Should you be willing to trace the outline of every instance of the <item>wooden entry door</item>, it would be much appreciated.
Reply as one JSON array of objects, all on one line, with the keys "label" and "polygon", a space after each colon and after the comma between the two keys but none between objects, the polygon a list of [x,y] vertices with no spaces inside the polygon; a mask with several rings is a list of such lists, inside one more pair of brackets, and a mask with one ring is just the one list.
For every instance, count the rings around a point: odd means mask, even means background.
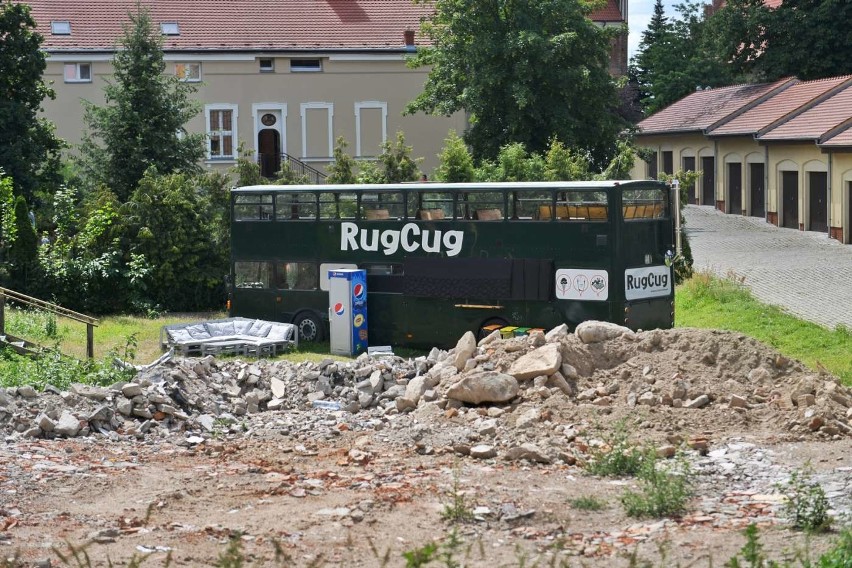
[{"label": "wooden entry door", "polygon": [[715,172],[714,157],[701,157],[702,179],[702,197],[701,204],[706,205],[715,206]]},{"label": "wooden entry door", "polygon": [[729,203],[729,213],[734,214],[742,214],[743,210],[742,203],[742,163],[728,163]]},{"label": "wooden entry door", "polygon": [[281,168],[281,150],[280,135],[278,131],[274,129],[264,129],[259,131],[258,136],[258,151],[260,162],[261,176],[268,178],[274,178]]},{"label": "wooden entry door", "polygon": [[[694,183],[689,187],[687,189],[687,202],[690,204],[698,204],[698,198],[696,190],[696,184]],[[683,169],[686,171],[695,171],[695,157],[683,157]]]},{"label": "wooden entry door", "polygon": [[750,206],[751,216],[760,217],[765,217],[764,179],[765,175],[764,164],[760,163],[749,163],[750,183]]},{"label": "wooden entry door", "polygon": [[809,230],[823,232],[828,232],[827,180],[827,172],[809,172]]},{"label": "wooden entry door", "polygon": [[788,228],[798,229],[798,172],[794,171],[781,171],[782,187],[782,226]]}]

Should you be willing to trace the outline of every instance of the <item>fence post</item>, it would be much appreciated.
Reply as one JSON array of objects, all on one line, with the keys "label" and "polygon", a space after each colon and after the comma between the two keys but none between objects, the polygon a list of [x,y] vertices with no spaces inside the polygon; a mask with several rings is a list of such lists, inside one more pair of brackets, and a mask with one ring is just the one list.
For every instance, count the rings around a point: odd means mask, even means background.
[{"label": "fence post", "polygon": [[0,335],[5,335],[5,308],[6,296],[0,291]]},{"label": "fence post", "polygon": [[85,325],[87,325],[87,356],[90,360],[94,358],[94,349],[93,342],[94,344],[93,335],[93,324],[89,322]]}]

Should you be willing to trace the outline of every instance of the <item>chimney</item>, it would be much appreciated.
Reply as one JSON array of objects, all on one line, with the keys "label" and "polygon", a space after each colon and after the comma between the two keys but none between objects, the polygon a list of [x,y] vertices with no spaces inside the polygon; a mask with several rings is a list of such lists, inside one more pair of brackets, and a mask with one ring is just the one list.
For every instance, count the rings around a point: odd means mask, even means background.
[{"label": "chimney", "polygon": [[404,30],[404,45],[408,47],[414,47],[415,30]]}]

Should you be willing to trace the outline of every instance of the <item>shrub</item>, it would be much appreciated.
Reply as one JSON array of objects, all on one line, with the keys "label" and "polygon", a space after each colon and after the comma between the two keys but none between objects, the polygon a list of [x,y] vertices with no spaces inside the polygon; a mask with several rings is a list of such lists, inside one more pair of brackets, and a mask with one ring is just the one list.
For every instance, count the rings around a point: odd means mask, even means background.
[{"label": "shrub", "polygon": [[629,491],[622,495],[621,500],[627,514],[633,517],[659,517],[680,516],[686,511],[688,501],[692,494],[692,473],[686,460],[682,457],[674,461],[672,467],[662,467],[654,453],[649,451],[645,456],[638,474],[641,488],[640,492]]},{"label": "shrub", "polygon": [[808,462],[804,468],[793,472],[788,482],[779,488],[787,495],[787,501],[784,510],[786,517],[794,528],[807,531],[820,531],[827,530],[832,522],[828,514],[829,504],[825,492],[819,484],[812,480],[812,470]]}]

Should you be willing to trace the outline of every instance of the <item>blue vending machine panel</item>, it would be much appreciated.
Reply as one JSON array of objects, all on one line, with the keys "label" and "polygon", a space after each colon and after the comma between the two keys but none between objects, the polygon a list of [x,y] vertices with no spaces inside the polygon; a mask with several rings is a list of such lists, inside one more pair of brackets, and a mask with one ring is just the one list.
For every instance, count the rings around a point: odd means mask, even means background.
[{"label": "blue vending machine panel", "polygon": [[332,354],[356,355],[366,351],[368,346],[366,270],[329,270],[329,311],[331,338],[331,350]]}]

